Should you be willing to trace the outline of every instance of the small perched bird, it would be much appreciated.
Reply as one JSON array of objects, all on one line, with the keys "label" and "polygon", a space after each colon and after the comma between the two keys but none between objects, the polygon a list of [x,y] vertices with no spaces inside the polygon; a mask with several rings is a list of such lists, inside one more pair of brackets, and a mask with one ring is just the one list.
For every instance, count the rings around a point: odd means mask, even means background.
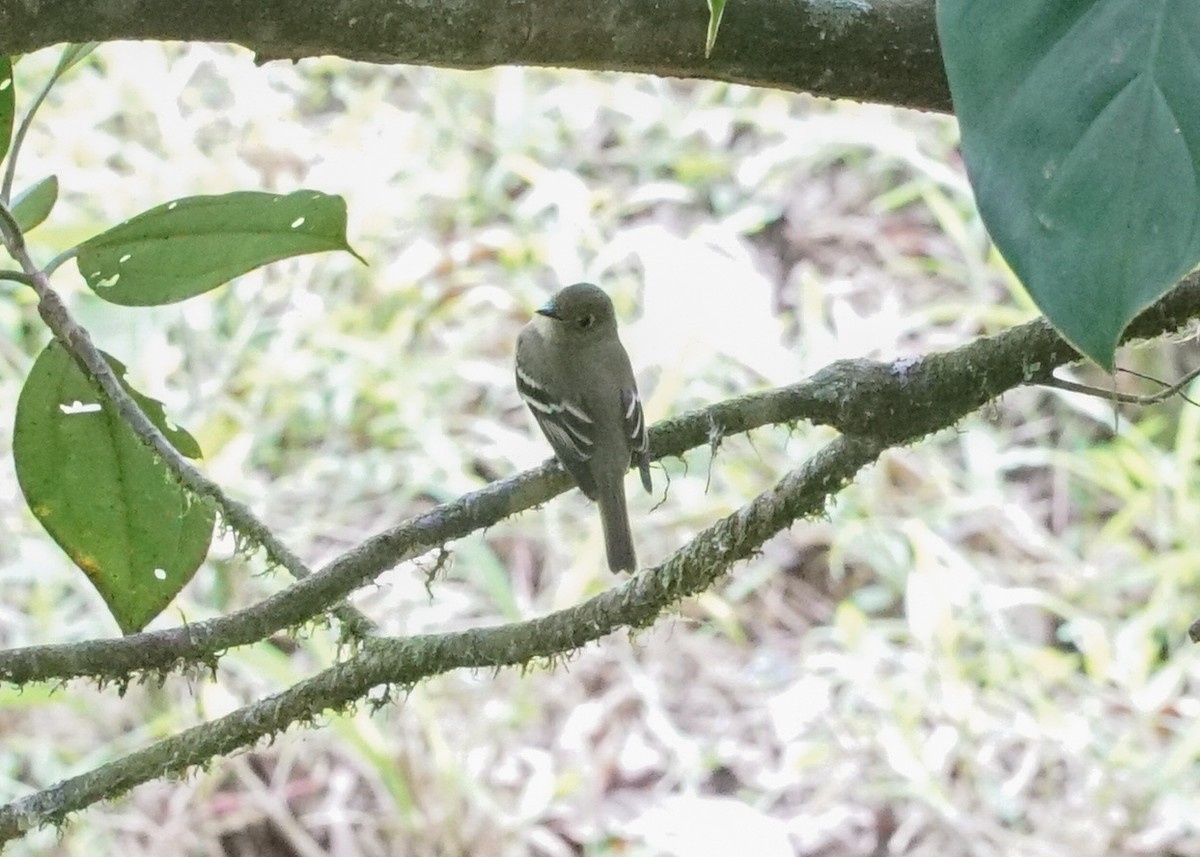
[{"label": "small perched bird", "polygon": [[564,468],[571,474],[585,495],[600,505],[609,568],[614,572],[637,568],[623,485],[626,472],[636,462],[645,491],[651,492],[647,433],[641,404],[628,356],[619,339],[613,304],[605,292],[593,284],[581,283],[563,288],[541,307],[518,336],[515,369],[517,388]]}]

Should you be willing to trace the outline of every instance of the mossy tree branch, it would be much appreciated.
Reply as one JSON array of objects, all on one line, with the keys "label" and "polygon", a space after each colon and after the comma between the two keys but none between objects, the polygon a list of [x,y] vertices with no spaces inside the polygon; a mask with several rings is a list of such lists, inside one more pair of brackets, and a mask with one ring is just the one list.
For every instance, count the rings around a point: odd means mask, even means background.
[{"label": "mossy tree branch", "polygon": [[[1044,321],[1038,320],[923,359],[886,363],[864,360],[838,361],[798,384],[742,396],[659,423],[650,430],[654,458],[674,456],[765,425],[806,421],[832,426],[849,435],[889,445],[904,445],[956,422],[1013,387],[1046,381],[1055,368],[1080,358]],[[86,676],[127,683],[135,672],[163,672],[190,664],[211,664],[221,651],[254,642],[317,617],[358,588],[399,563],[551,499],[571,486],[569,480],[552,461],[541,467],[495,483],[426,512],[364,541],[314,574],[259,603],[225,616],[188,626],[138,634],[118,639],[33,647],[0,652],[0,679],[18,684]],[[1200,317],[1200,275],[1192,275],[1133,322],[1126,334],[1127,341],[1167,334]]]},{"label": "mossy tree branch", "polygon": [[331,55],[377,63],[406,63],[469,69],[508,64],[642,72],[665,76],[714,79],[948,112],[950,101],[935,30],[933,0],[810,0],[739,0],[728,5],[712,57],[704,57],[708,13],[704,0],[639,0],[592,4],[568,0],[347,0],[336,3],[297,4],[281,0],[215,0],[202,4],[183,4],[170,0],[0,0],[0,54],[25,53],[57,43],[138,39],[230,42],[247,46],[263,60]]},{"label": "mossy tree branch", "polygon": [[[408,687],[421,679],[461,667],[494,667],[519,664],[568,652],[622,627],[642,628],[683,597],[704,590],[734,563],[756,551],[766,539],[801,517],[820,513],[828,499],[885,449],[949,426],[1008,389],[1047,381],[1055,367],[1079,358],[1044,322],[1036,321],[947,352],[908,362],[839,361],[797,385],[734,399],[657,425],[651,435],[654,456],[673,455],[756,426],[804,419],[841,428],[843,435],[741,510],[708,528],[657,568],[645,570],[625,584],[577,606],[540,619],[463,632],[396,639],[367,639],[359,653],[286,691],[169,738],[78,777],[0,807],[0,843],[164,774],[178,773],[330,711],[343,710],[379,686]],[[241,613],[277,623],[270,607],[299,598],[315,613],[334,604],[377,569],[544,500],[566,488],[567,478],[549,463],[414,519],[374,538],[281,594]],[[106,642],[6,652],[0,675],[24,680],[74,674],[76,651],[97,659],[111,651],[131,657],[126,668],[141,669],[167,651],[173,665],[171,631]],[[1200,276],[1192,276],[1134,321],[1126,339],[1164,335],[1200,316]],[[45,670],[57,657],[67,671]],[[211,623],[223,630],[238,614]],[[113,677],[101,663],[95,675]],[[196,627],[179,631],[194,639]]]},{"label": "mossy tree branch", "polygon": [[[750,427],[805,418],[841,428],[845,433],[738,512],[712,525],[656,568],[644,570],[626,583],[574,607],[538,619],[454,633],[368,639],[354,656],[280,693],[156,743],[85,774],[0,807],[0,844],[36,826],[61,822],[69,814],[163,775],[175,775],[329,712],[345,710],[378,688],[407,688],[422,679],[455,669],[526,664],[572,651],[617,629],[645,627],[682,598],[705,590],[734,563],[757,551],[765,540],[802,517],[820,514],[828,500],[890,446],[912,442],[932,431],[949,426],[1011,388],[1050,380],[1053,368],[1079,358],[1044,322],[1036,321],[947,352],[908,362],[840,361],[807,381],[782,389],[742,397],[657,425],[651,435],[655,457],[675,454]],[[362,571],[388,552],[412,550],[412,536],[474,521],[528,501],[540,502],[565,488],[566,476],[548,464],[421,516],[375,538],[292,589]],[[1200,275],[1193,275],[1134,321],[1126,340],[1164,335],[1200,316]]]},{"label": "mossy tree branch", "polygon": [[0,845],[36,826],[61,822],[68,813],[116,796],[151,779],[183,773],[191,767],[248,746],[299,723],[309,723],[326,711],[345,709],[379,686],[408,687],[423,678],[460,668],[497,667],[520,664],[569,652],[620,628],[648,626],[665,609],[687,596],[704,590],[735,562],[748,556],[766,540],[802,516],[820,513],[826,501],[887,447],[884,443],[842,436],[738,512],[714,524],[656,568],[643,571],[622,585],[579,605],[539,619],[464,632],[368,640],[358,654],[281,693],[185,731],[91,771],[0,808]]}]

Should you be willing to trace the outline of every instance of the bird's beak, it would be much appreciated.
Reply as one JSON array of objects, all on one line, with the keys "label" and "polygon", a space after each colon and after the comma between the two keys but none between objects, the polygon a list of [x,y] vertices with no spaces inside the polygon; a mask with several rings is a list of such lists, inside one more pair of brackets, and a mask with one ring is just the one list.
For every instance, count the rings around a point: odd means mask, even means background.
[{"label": "bird's beak", "polygon": [[553,297],[537,310],[536,313],[556,320],[560,318],[557,306]]}]

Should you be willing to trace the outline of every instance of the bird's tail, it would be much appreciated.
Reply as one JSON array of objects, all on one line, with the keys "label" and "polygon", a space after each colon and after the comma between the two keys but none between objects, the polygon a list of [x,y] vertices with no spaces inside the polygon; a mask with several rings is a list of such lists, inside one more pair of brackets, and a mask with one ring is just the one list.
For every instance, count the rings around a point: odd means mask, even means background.
[{"label": "bird's tail", "polygon": [[608,564],[611,571],[636,571],[637,563],[628,515],[623,480],[616,480],[614,485],[601,486],[598,498],[604,533]]}]

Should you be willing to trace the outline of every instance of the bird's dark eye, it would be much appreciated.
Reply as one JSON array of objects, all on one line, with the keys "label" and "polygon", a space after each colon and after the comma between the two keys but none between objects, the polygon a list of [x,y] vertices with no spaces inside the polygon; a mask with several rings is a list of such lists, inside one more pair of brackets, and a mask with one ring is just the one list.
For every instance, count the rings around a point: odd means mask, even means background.
[{"label": "bird's dark eye", "polygon": [[579,319],[578,324],[581,329],[589,329],[595,324],[595,316],[591,314],[588,314]]}]

